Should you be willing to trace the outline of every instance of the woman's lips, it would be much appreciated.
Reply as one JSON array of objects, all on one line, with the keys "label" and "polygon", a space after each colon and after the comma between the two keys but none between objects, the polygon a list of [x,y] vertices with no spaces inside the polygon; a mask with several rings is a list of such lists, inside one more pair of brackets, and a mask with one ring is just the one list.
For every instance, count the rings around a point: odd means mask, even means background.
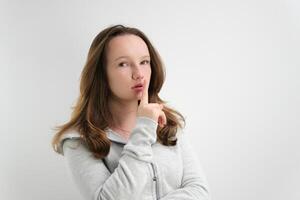
[{"label": "woman's lips", "polygon": [[134,91],[139,92],[143,90],[143,86],[140,86],[132,88]]}]

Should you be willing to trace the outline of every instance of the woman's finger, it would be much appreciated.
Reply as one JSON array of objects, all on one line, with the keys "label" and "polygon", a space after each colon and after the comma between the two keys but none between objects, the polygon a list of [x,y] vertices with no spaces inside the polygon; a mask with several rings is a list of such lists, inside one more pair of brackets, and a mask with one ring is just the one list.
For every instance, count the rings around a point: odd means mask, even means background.
[{"label": "woman's finger", "polygon": [[143,88],[144,86],[142,96],[141,98],[140,105],[144,105],[149,103],[148,96],[148,89],[146,83],[146,81],[144,81]]},{"label": "woman's finger", "polygon": [[160,113],[159,117],[158,122],[161,127],[165,126],[167,122],[167,119],[165,113],[161,110],[160,109]]}]

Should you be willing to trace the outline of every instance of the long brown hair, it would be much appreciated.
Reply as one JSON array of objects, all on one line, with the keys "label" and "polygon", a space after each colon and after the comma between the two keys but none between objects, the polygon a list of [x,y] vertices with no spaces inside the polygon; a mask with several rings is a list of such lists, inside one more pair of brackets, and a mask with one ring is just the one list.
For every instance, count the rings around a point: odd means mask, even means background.
[{"label": "long brown hair", "polygon": [[177,142],[176,134],[178,128],[183,128],[185,125],[185,119],[180,113],[164,104],[167,103],[161,99],[158,94],[161,89],[165,79],[165,73],[162,61],[159,54],[144,33],[137,28],[129,27],[122,25],[115,25],[106,28],[99,33],[94,39],[90,47],[85,65],[81,74],[80,85],[80,93],[75,106],[72,107],[73,111],[71,115],[71,119],[65,124],[53,128],[58,131],[54,136],[52,140],[52,148],[58,153],[57,147],[59,144],[61,136],[66,133],[68,129],[75,129],[79,134],[82,140],[86,143],[88,148],[93,154],[95,158],[102,158],[108,155],[111,142],[107,137],[104,130],[107,128],[112,120],[112,115],[108,106],[108,97],[111,92],[108,85],[106,69],[106,49],[110,40],[114,37],[126,34],[133,34],[143,39],[147,46],[150,54],[151,76],[148,92],[150,103],[162,103],[165,105],[163,110],[167,119],[167,124],[162,128],[158,125],[157,134],[157,140],[162,144],[168,146],[174,146]]}]

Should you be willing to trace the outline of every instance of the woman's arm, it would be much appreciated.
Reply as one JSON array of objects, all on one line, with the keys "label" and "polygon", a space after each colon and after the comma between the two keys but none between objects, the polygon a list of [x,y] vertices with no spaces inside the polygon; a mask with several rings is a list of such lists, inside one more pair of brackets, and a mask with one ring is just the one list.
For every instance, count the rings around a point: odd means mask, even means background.
[{"label": "woman's arm", "polygon": [[181,149],[183,161],[183,176],[182,181],[181,188],[170,192],[168,194],[161,198],[161,200],[183,200],[181,199],[188,200],[210,200],[210,195],[208,185],[205,175],[198,159],[193,148],[192,147],[190,141],[186,137],[185,133],[179,133],[178,136],[178,143]]},{"label": "woman's arm", "polygon": [[150,164],[152,161],[152,149],[151,145],[156,141],[156,136],[157,122],[146,117],[137,117],[136,126],[133,130],[128,142],[124,147],[117,167],[113,173],[110,173],[101,159],[95,159],[90,151],[81,143],[77,149],[69,148],[71,147],[81,140],[68,139],[64,142],[63,147],[64,155],[66,159],[73,178],[81,193],[85,199],[94,200],[109,200],[120,199],[124,200],[128,199],[132,200],[136,199],[140,200],[147,184],[151,184]]}]

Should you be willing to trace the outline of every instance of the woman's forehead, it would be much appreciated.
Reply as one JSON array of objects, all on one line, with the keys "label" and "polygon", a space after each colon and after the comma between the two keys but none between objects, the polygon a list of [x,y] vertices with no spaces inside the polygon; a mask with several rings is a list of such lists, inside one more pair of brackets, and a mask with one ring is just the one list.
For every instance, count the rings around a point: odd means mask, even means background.
[{"label": "woman's forehead", "polygon": [[124,35],[120,36],[117,36],[112,39],[111,40],[108,45],[107,54],[108,58],[113,61],[121,57],[140,57],[149,55],[148,47],[147,46],[145,42],[139,37],[135,35]]}]

